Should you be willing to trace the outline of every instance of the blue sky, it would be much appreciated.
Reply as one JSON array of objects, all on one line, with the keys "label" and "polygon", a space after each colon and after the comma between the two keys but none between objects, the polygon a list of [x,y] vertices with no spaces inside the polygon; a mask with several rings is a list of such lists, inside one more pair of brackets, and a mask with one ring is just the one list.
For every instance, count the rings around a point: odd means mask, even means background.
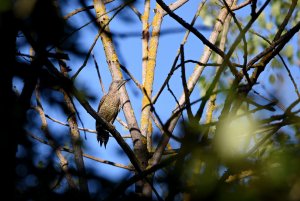
[{"label": "blue sky", "polygon": [[[153,94],[155,95],[157,91],[165,79],[168,73],[183,37],[185,33],[184,29],[176,22],[168,16],[163,19],[162,30],[180,30],[182,31],[163,35],[160,38],[156,68],[155,73]],[[142,60],[141,51],[141,35],[138,36],[125,38],[114,38],[121,64],[127,67],[128,69],[141,84],[141,74],[142,70],[141,65]],[[87,133],[87,140],[84,140],[85,148],[85,153],[104,159],[127,165],[129,161],[127,157],[120,154],[121,149],[114,139],[110,138],[107,149],[100,147],[96,139],[96,135]],[[96,111],[98,103],[103,95],[100,87],[93,60],[90,58],[88,64],[81,72],[76,81],[78,85],[82,84],[95,96],[97,100],[90,103]],[[116,16],[110,24],[110,28],[113,33],[141,33],[141,23],[133,12],[129,8],[125,8],[122,12],[121,16]],[[286,90],[292,87],[289,79],[285,79],[284,83],[274,86],[270,86],[267,78],[269,73],[274,73],[273,69],[269,68],[264,73],[264,77],[260,80],[272,93],[272,89],[281,89],[279,95],[286,104],[291,102],[296,99],[296,95],[293,90]],[[168,91],[165,89],[155,106],[159,115],[163,121],[167,120],[175,106],[176,103]],[[93,51],[98,63],[103,81],[107,91],[111,78],[107,66],[100,38]],[[129,172],[122,169],[85,159],[86,166],[91,166],[96,170],[112,179],[118,180],[121,175]],[[200,60],[203,50],[203,46],[202,42],[191,34],[185,47],[185,55],[186,59]],[[141,92],[135,87],[132,81],[126,84],[126,87],[136,115],[138,124],[140,120],[141,102]],[[80,40],[79,45],[87,52],[94,39],[97,32],[95,26],[90,25],[79,31]],[[191,21],[197,9],[199,1],[191,0],[175,12],[188,22]],[[181,97],[182,89],[180,69],[174,75],[170,81],[170,86],[177,97]],[[95,129],[95,120],[77,103],[77,108],[86,128]],[[78,27],[88,22],[87,15],[83,12],[69,19],[74,26]],[[48,105],[43,105],[47,114],[63,122],[67,122],[66,117]],[[83,62],[70,54],[70,60],[68,64],[72,69],[71,74],[76,72]],[[68,128],[49,121],[48,122],[51,130],[57,133],[63,132],[68,136]],[[81,6],[74,1],[70,3],[67,3],[63,11],[63,16]],[[300,80],[299,67],[290,66],[296,80]],[[200,89],[196,87],[190,99],[193,100],[200,98]],[[187,79],[194,68],[194,64],[186,64]],[[122,128],[118,122],[113,123],[121,134],[128,134],[128,132]],[[140,12],[143,12],[143,1],[134,4]],[[120,1],[116,1],[108,5],[108,11],[118,5]],[[247,8],[237,12],[237,14],[249,15]],[[211,30],[202,30],[201,33],[208,37]],[[40,153],[45,153],[46,146],[39,146]],[[204,24],[199,17],[195,26]],[[130,16],[131,21],[122,19],[122,15],[127,17]],[[67,153],[67,158],[72,159],[72,155]],[[125,139],[130,145],[132,139]],[[285,71],[282,71],[285,78],[287,75]],[[121,112],[119,116],[125,121]],[[296,43],[295,38],[290,43]],[[93,4],[89,0],[88,5]],[[173,1],[165,1],[169,3]],[[82,132],[83,140],[84,136]]]}]

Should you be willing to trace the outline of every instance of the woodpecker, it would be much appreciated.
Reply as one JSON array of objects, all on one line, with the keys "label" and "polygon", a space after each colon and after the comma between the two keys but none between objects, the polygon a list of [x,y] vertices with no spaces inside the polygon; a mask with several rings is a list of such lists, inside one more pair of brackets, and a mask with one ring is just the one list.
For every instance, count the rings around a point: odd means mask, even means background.
[{"label": "woodpecker", "polygon": [[[126,82],[130,80],[131,79],[127,79],[125,80],[114,80],[110,85],[108,93],[102,97],[98,107],[98,115],[100,116],[108,122],[112,124],[113,124],[120,110],[121,105],[120,101],[120,97],[119,90]],[[101,147],[103,143],[105,147],[105,149],[109,138],[109,131],[108,131],[104,128],[102,124],[96,121],[97,141],[100,142]]]}]

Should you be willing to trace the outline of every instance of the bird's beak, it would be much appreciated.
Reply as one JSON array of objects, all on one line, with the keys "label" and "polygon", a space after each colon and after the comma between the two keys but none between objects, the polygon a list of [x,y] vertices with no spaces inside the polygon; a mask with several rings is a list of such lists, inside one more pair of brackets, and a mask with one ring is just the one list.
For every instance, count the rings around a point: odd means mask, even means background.
[{"label": "bird's beak", "polygon": [[130,80],[132,79],[125,79],[127,80],[123,80],[119,86],[118,89],[120,89],[124,84]]},{"label": "bird's beak", "polygon": [[130,78],[128,79],[123,80],[122,85],[121,83],[121,87],[123,85],[130,80],[132,80]]}]

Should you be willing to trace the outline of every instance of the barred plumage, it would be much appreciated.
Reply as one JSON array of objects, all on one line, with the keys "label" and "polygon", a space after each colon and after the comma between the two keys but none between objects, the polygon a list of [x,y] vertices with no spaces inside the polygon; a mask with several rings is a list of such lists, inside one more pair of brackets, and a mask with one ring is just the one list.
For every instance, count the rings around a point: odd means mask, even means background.
[{"label": "barred plumage", "polygon": [[[120,98],[119,91],[120,87],[126,83],[129,79],[125,80],[114,80],[110,85],[108,93],[104,95],[99,104],[98,109],[98,114],[104,119],[112,124],[113,124],[117,116],[120,109]],[[101,147],[103,143],[105,147],[105,149],[109,138],[109,132],[98,122],[96,122],[97,138],[98,142],[100,142]]]}]

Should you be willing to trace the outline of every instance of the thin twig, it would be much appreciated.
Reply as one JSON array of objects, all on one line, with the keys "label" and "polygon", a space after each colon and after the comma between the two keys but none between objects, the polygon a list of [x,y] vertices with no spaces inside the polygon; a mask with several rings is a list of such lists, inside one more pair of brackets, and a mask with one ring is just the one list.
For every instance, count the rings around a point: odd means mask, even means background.
[{"label": "thin twig", "polygon": [[[288,75],[290,78],[294,86],[296,94],[297,94],[300,99],[300,95],[297,84],[296,84],[295,80],[292,75],[291,71],[289,69],[280,53],[278,53],[278,55],[284,66],[288,73]],[[265,41],[270,45],[272,45],[271,41],[270,41],[265,37],[258,33],[252,30],[251,31],[251,32],[261,38]]]},{"label": "thin twig", "polygon": [[[117,167],[118,167],[132,171],[135,170],[132,167],[117,163],[106,160],[101,159],[87,154],[83,154],[84,157],[102,163]],[[49,142],[50,141],[43,140],[45,139],[40,138],[35,135],[31,133],[27,133],[27,135],[43,144],[51,146]],[[63,147],[58,147],[59,150],[62,151],[74,154],[74,151],[69,148],[65,146]]]},{"label": "thin twig", "polygon": [[[174,99],[178,107],[178,108],[182,108],[181,107],[178,100],[175,95],[173,91],[171,89],[169,85],[169,83],[167,83],[167,89],[170,93]],[[183,114],[181,114],[182,120],[184,120],[184,118]]]},{"label": "thin twig", "polygon": [[[190,0],[179,0],[175,1],[174,3],[172,3],[168,6],[171,11],[175,11],[176,10],[182,6],[187,2]],[[168,14],[165,10],[164,13],[164,15],[167,15]]]},{"label": "thin twig", "polygon": [[[181,64],[182,64],[181,67],[181,73],[182,83],[184,91],[185,96],[185,100],[187,107],[187,112],[189,120],[192,121],[194,118],[191,108],[189,96],[189,91],[187,87],[186,76],[185,71],[185,67],[184,60],[185,62],[184,53],[184,46],[182,45],[180,46]],[[179,102],[178,105],[179,107]]]},{"label": "thin twig", "polygon": [[39,87],[40,86],[37,86],[36,91],[36,97],[37,105],[38,106],[34,107],[39,114],[42,122],[42,129],[45,135],[45,136],[49,141],[49,146],[51,146],[54,150],[60,162],[60,166],[63,172],[65,173],[67,181],[69,185],[72,189],[74,189],[78,190],[78,188],[73,179],[72,176],[69,171],[68,164],[68,160],[66,159],[58,148],[58,146],[51,134],[48,128],[48,124],[45,115],[40,98]]},{"label": "thin twig", "polygon": [[238,5],[232,7],[231,10],[234,11],[242,8],[248,5],[252,2],[252,0],[248,0]]},{"label": "thin twig", "polygon": [[[161,125],[159,121],[156,117],[156,116],[152,114],[154,113],[151,113],[151,117],[158,129],[159,129],[162,135],[164,132],[163,126]],[[170,149],[171,151],[172,148],[169,142],[168,145],[168,149]]]},{"label": "thin twig", "polygon": [[[177,54],[178,55],[176,55],[169,73],[168,73],[167,77],[162,85],[155,96],[152,99],[152,103],[155,104],[158,98],[164,89],[171,78],[173,74],[176,69],[175,65],[176,65],[179,58],[180,50],[181,49],[178,49]],[[206,2],[206,0],[203,0],[199,5],[197,9],[196,13],[193,18],[191,22],[191,26],[194,26],[195,23],[198,18],[199,15],[203,7]],[[187,41],[188,37],[190,33],[190,30],[186,30],[186,32],[181,43],[183,46]],[[181,66],[179,65],[178,65],[179,67]]]},{"label": "thin twig", "polygon": [[208,40],[207,41],[206,37],[202,34],[196,29],[173,12],[170,9],[162,0],[156,0],[157,3],[174,19],[184,27],[189,30],[198,38],[207,46],[215,52],[222,57],[226,57],[225,56],[224,52],[219,49],[218,47],[213,44]]},{"label": "thin twig", "polygon": [[128,126],[124,121],[123,122],[121,118],[117,117],[116,119],[122,126],[128,130],[129,130]]},{"label": "thin twig", "polygon": [[[96,20],[97,20],[97,16],[96,18],[91,20],[78,28],[74,30],[62,39],[58,44],[59,45],[53,46],[52,47],[48,49],[48,52],[55,48],[57,47],[55,46],[59,46],[63,43],[74,34],[85,27],[92,23]],[[120,7],[122,6],[122,5],[115,8],[111,9],[111,10],[104,14],[102,15],[105,15],[116,10]],[[100,15],[99,17],[101,17]]]},{"label": "thin twig", "polygon": [[98,77],[99,81],[102,91],[103,94],[106,94],[104,84],[103,84],[99,68],[97,61],[93,53],[92,54],[92,55],[94,62]]},{"label": "thin twig", "polygon": [[133,176],[127,180],[118,185],[116,189],[113,190],[114,193],[110,194],[106,199],[103,199],[106,201],[115,200],[116,197],[115,196],[119,195],[119,194],[124,192],[128,187],[142,179],[147,178],[147,176],[153,173],[162,168],[167,166],[172,163],[178,158],[177,154],[175,155],[173,155],[166,159],[161,162],[161,163],[153,165],[153,166]]},{"label": "thin twig", "polygon": [[136,78],[135,80],[135,78],[129,71],[126,67],[120,64],[121,69],[128,75],[139,89],[142,90],[142,86]]},{"label": "thin twig", "polygon": [[[209,67],[218,67],[222,65],[223,64],[217,63],[204,63],[194,60],[188,59],[190,60],[186,60],[184,61],[185,65],[187,63],[192,63],[196,64],[200,66]],[[241,64],[236,63],[232,63],[233,66],[239,68],[243,68],[243,65]],[[174,71],[181,67],[182,63],[179,63],[174,69]],[[252,68],[256,68],[255,64],[254,66],[253,64]]]},{"label": "thin twig", "polygon": [[[244,46],[244,52],[243,56],[244,60],[242,69],[244,76],[245,76],[249,86],[251,85],[251,81],[248,74],[246,66],[247,62],[248,51],[247,50],[247,43],[246,38],[244,33],[242,36]],[[243,30],[237,19],[227,3],[226,0],[223,0],[223,2],[226,8],[231,15],[238,28],[240,32],[240,34]],[[250,16],[255,17],[254,15],[255,14],[251,13],[252,15]],[[256,5],[255,3],[255,7],[256,9]],[[255,2],[254,0],[253,4]]]},{"label": "thin twig", "polygon": [[[76,73],[72,76],[72,80],[76,79],[76,78],[80,72],[86,65],[90,55],[93,49],[96,44],[97,41],[101,35],[104,30],[105,32],[105,27],[109,25],[109,23],[113,20],[115,16],[129,4],[134,0],[126,2],[119,6],[113,9],[113,10],[117,10],[103,27],[102,26],[95,38],[93,43],[90,48],[83,63],[79,68]],[[100,16],[98,16],[98,18],[102,16],[107,14],[108,12]]]},{"label": "thin twig", "polygon": [[[82,12],[83,11],[90,10],[88,9],[93,9],[94,7],[95,6],[91,5],[89,6],[88,6],[81,8],[76,9],[63,17],[66,21],[67,20],[71,17],[77,14],[78,13]],[[104,0],[105,5],[106,4],[115,1],[113,0]]]},{"label": "thin twig", "polygon": [[88,9],[92,9],[95,7],[92,5],[90,6],[89,6],[81,8],[76,9],[73,11],[69,13],[63,17],[65,21],[66,20],[67,20],[71,17],[83,11],[90,10]]},{"label": "thin twig", "polygon": [[176,141],[181,142],[181,139],[179,137],[175,136],[166,129],[167,128],[165,124],[164,125],[161,119],[157,113],[153,104],[151,103],[150,98],[144,89],[144,92],[147,98],[149,99],[150,103],[151,110],[154,114],[160,124],[160,126],[161,124],[164,131],[164,133],[170,137],[174,138]]},{"label": "thin twig", "polygon": [[[45,117],[53,121],[54,122],[59,124],[65,126],[69,127],[69,124],[65,123],[62,122],[54,118],[49,116],[50,115],[45,114]],[[96,133],[96,130],[89,129],[85,128],[82,128],[78,127],[78,129],[84,131],[92,133]]]},{"label": "thin twig", "polygon": [[[69,124],[65,123],[62,122],[54,118],[49,116],[50,115],[45,114],[45,117],[61,125],[69,127]],[[78,127],[79,130],[85,131],[87,132],[96,134],[97,132],[98,131],[86,128],[82,128]],[[127,129],[128,129],[128,127],[126,123],[121,120],[120,123],[122,125]],[[131,138],[131,136],[129,135],[124,135],[121,137],[126,138]],[[110,135],[110,137],[114,137],[112,136]],[[118,117],[117,118],[118,120]]]},{"label": "thin twig", "polygon": [[289,75],[291,82],[292,80],[292,83],[294,86],[295,91],[298,96],[298,98],[300,98],[300,94],[298,88],[298,87],[294,79],[290,70],[285,62],[283,58],[279,53],[278,55],[280,58],[284,66],[288,73],[288,77]]},{"label": "thin twig", "polygon": [[140,21],[142,21],[142,15],[134,5],[130,4],[129,6],[134,13],[136,14]]},{"label": "thin twig", "polygon": [[[66,104],[66,112],[68,116],[67,120],[70,126],[69,132],[71,140],[74,153],[74,161],[77,169],[79,186],[81,191],[86,194],[89,195],[89,191],[86,171],[83,158],[83,155],[81,139],[77,121],[76,114],[83,127],[85,127],[79,115],[79,113],[76,108],[72,97],[62,88],[60,88],[61,93],[63,94],[64,100]],[[59,64],[61,72],[65,77],[69,77],[68,74],[67,64],[63,60],[59,60]],[[86,132],[85,134],[85,140],[86,138]]]}]

